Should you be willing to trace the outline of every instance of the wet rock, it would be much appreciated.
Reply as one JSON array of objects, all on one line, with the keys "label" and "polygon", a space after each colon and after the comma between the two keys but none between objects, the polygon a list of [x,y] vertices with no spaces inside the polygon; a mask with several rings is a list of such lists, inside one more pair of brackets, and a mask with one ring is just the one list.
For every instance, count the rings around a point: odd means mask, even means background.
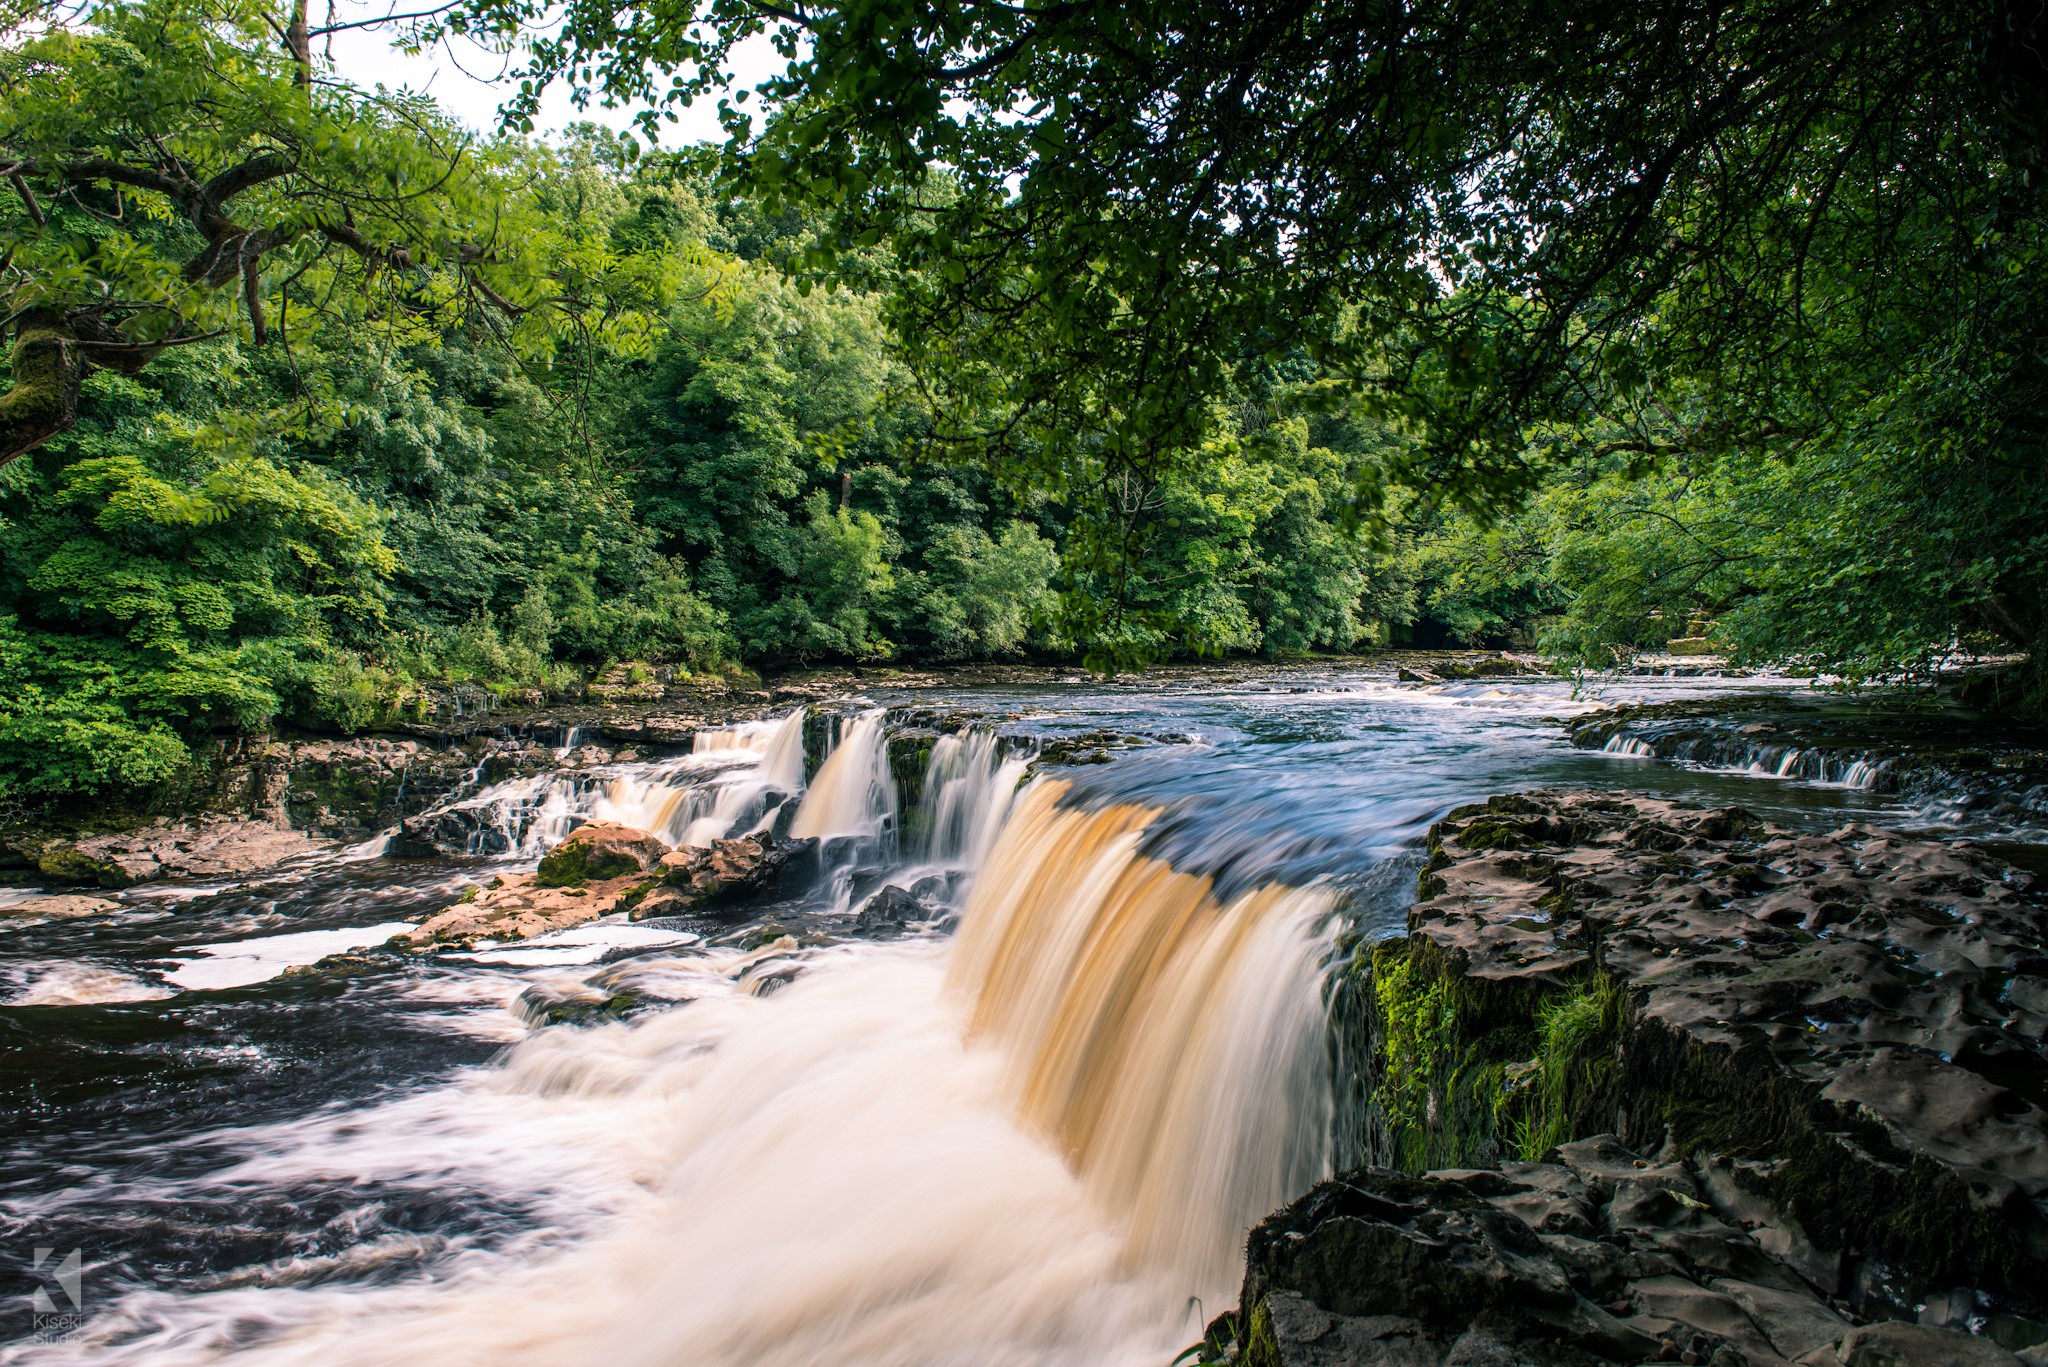
[{"label": "wet rock", "polygon": [[506,874],[497,878],[393,941],[394,947],[417,950],[474,948],[481,941],[504,942],[526,939],[545,932],[568,928],[622,910],[622,904],[651,881],[645,872],[637,871],[616,878],[587,881],[580,887],[539,886],[533,873]]},{"label": "wet rock", "polygon": [[[1855,1325],[1741,1229],[1707,1212],[1682,1164],[1655,1162],[1602,1135],[1567,1148],[1560,1163],[1505,1163],[1497,1170],[1450,1170],[1410,1176],[1381,1169],[1357,1169],[1319,1186],[1251,1231],[1238,1312],[1213,1324],[1197,1358],[1278,1367],[1582,1367],[1662,1361],[1733,1367],[1781,1367],[1794,1360],[1819,1367],[2013,1364],[2017,1359],[1997,1345],[1955,1330],[1903,1324]],[[1647,1204],[1631,1198],[1644,1190],[1671,1198]]]},{"label": "wet rock", "polygon": [[1578,1169],[1582,1183],[1635,1218],[1675,1219],[1658,1208],[1702,1201],[1721,1219],[1742,1221],[1780,1262],[1871,1313],[1905,1313],[1924,1300],[1982,1296],[2001,1312],[2041,1319],[2048,1310],[2048,907],[2007,879],[2004,865],[1970,844],[1923,841],[1858,826],[1814,836],[1779,830],[1738,809],[1706,809],[1619,793],[1520,794],[1457,810],[1435,827],[1408,938],[1363,950],[1349,981],[1373,987],[1364,1036],[1367,1150],[1430,1166],[1533,1158],[1571,1136],[1611,1128],[1636,1148],[1668,1143],[1692,1157],[1700,1191],[1662,1190],[1641,1171]]},{"label": "wet rock", "polygon": [[94,836],[44,846],[37,864],[45,877],[115,888],[163,877],[202,879],[245,877],[333,847],[331,843],[266,820],[214,816],[176,823],[165,822],[126,832]]},{"label": "wet rock", "polygon": [[121,903],[81,894],[40,895],[17,903],[0,906],[0,918],[34,918],[75,919],[112,914],[124,910]]},{"label": "wet rock", "polygon": [[670,852],[667,845],[646,831],[612,822],[593,822],[578,827],[543,857],[535,874],[536,885],[545,888],[569,888],[655,870]]},{"label": "wet rock", "polygon": [[709,847],[680,849],[667,854],[659,861],[660,887],[631,911],[635,918],[730,909],[773,897],[784,891],[786,881],[809,869],[818,844],[816,839],[779,840],[767,832],[713,842]]},{"label": "wet rock", "polygon": [[1929,1367],[2016,1367],[2021,1359],[1993,1343],[1960,1335],[1953,1331],[1903,1323],[1887,1323],[1855,1329],[1839,1343],[1798,1358],[1803,1367]]},{"label": "wet rock", "polygon": [[943,919],[948,910],[941,902],[894,885],[882,888],[868,898],[856,915],[855,930],[868,935],[900,934],[912,926]]},{"label": "wet rock", "polygon": [[1398,682],[1409,683],[1434,684],[1443,682],[1443,676],[1426,668],[1402,666],[1396,669],[1396,678]]},{"label": "wet rock", "polygon": [[1533,677],[1543,675],[1544,671],[1511,656],[1489,658],[1443,661],[1436,666],[1436,673],[1444,680],[1466,680],[1492,678]]},{"label": "wet rock", "polygon": [[638,994],[627,989],[600,990],[581,983],[569,987],[534,985],[522,992],[513,1007],[515,1013],[530,1026],[538,1028],[554,1025],[588,1026],[622,1020],[645,1000]]}]

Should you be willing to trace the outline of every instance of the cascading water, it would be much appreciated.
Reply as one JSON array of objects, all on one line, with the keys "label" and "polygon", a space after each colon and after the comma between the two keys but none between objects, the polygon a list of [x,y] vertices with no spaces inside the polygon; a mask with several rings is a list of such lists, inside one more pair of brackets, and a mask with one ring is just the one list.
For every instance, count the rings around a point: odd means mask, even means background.
[{"label": "cascading water", "polygon": [[[568,1243],[454,1250],[431,1277],[335,1288],[292,1266],[200,1295],[134,1294],[54,1356],[165,1367],[223,1359],[278,1364],[675,1363],[722,1367],[1112,1366],[1162,1363],[1229,1299],[1244,1229],[1327,1169],[1330,1103],[1317,977],[1332,900],[1323,894],[1270,887],[1219,902],[1208,879],[1181,874],[1138,850],[1155,808],[1063,809],[1064,784],[1041,781],[1017,799],[952,945],[931,939],[812,952],[784,940],[751,955],[629,962],[617,984],[686,975],[691,1006],[600,1029],[545,1029],[505,1062],[436,1091],[254,1134],[218,1182],[284,1187],[319,1176],[469,1189],[547,1210]],[[960,830],[971,834],[997,819],[965,797],[1016,771],[991,748],[963,747]],[[767,953],[804,974],[770,998],[753,994]],[[873,754],[877,717],[860,718],[836,754]],[[833,824],[875,811],[844,777]],[[433,1253],[403,1239],[388,1255],[401,1263]]]},{"label": "cascading water", "polygon": [[926,811],[925,856],[936,865],[978,867],[999,833],[1029,762],[1026,754],[1009,751],[993,730],[973,729],[942,736],[934,743],[923,782],[923,801]]},{"label": "cascading water", "polygon": [[1259,1218],[1327,1173],[1331,1157],[1332,1092],[1323,1042],[1319,979],[1335,904],[1325,892],[1266,886],[1218,903],[1211,879],[1184,874],[1138,850],[1157,809],[1125,804],[1094,811],[1061,808],[1066,785],[1048,781],[1026,793],[978,878],[963,919],[947,981],[970,1003],[971,1030],[1003,1052],[1005,1088],[1029,1125],[1056,1141],[1098,1202],[1126,1228],[1128,1265],[1164,1271],[1212,1304],[1233,1290],[1244,1233]]},{"label": "cascading water", "polygon": [[827,837],[845,835],[877,836],[893,823],[899,806],[896,786],[888,766],[885,711],[876,709],[862,713],[845,726],[841,739],[819,767],[789,832],[793,838]]},{"label": "cascading water", "polygon": [[612,821],[648,831],[672,846],[703,845],[765,820],[776,804],[795,796],[803,789],[802,708],[781,719],[697,732],[689,756],[642,765],[619,766],[588,772],[556,772],[504,782],[441,810],[469,828],[468,853],[538,857],[586,821]]},{"label": "cascading water", "polygon": [[[1320,978],[1345,881],[1344,919],[1367,933],[1397,928],[1412,884],[1414,843],[1444,808],[1521,786],[1614,784],[1616,760],[1570,749],[1543,718],[1569,706],[1561,685],[1535,681],[1521,695],[1412,693],[1389,684],[1201,694],[1062,693],[1058,718],[1004,723],[1010,745],[1161,717],[1203,746],[1144,745],[1020,789],[1021,759],[984,731],[935,741],[923,789],[922,843],[895,863],[894,794],[880,714],[852,717],[804,799],[801,824],[863,865],[810,889],[666,930],[599,921],[506,953],[379,954],[393,920],[414,922],[458,899],[480,870],[425,860],[333,864],[238,890],[129,890],[120,915],[83,922],[9,920],[0,983],[21,1029],[48,1033],[33,1096],[1,1113],[0,1248],[83,1248],[89,1323],[62,1342],[0,1347],[0,1363],[605,1364],[790,1367],[1161,1367],[1234,1299],[1243,1230],[1329,1169],[1333,1106]],[[494,789],[508,848],[536,850],[552,830],[607,816],[684,835],[713,816],[771,825],[803,783],[803,716],[704,736],[691,756]],[[1628,782],[1832,827],[1877,811],[1856,791],[1630,764]],[[322,969],[317,945],[226,991],[198,991],[161,967],[331,937],[349,953]],[[938,916],[844,914],[837,879],[867,889],[893,877],[920,907],[974,875],[950,941]],[[1020,710],[1008,692],[960,700],[978,716]]]}]

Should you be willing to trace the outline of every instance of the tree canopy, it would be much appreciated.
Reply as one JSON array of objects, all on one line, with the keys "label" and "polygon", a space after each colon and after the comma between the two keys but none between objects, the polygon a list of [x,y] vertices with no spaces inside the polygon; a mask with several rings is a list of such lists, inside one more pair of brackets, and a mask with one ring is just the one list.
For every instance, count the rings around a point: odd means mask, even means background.
[{"label": "tree canopy", "polygon": [[[937,441],[1051,488],[1092,487],[1105,507],[1146,505],[1145,486],[1214,449],[1231,399],[1260,392],[1276,359],[1305,357],[1318,381],[1291,396],[1300,409],[1339,404],[1388,424],[1401,438],[1360,471],[1365,509],[1395,484],[1496,517],[1573,457],[1622,455],[1638,469],[1738,455],[1783,461],[1899,458],[1879,479],[1904,483],[1910,469],[1977,481],[1984,506],[2038,506],[2048,341],[2041,332],[2044,175],[2048,175],[2048,5],[2032,0],[1913,5],[1887,0],[1616,0],[1595,4],[1481,0],[909,5],[890,0],[774,5],[735,0],[622,13],[588,0],[536,42],[515,117],[546,81],[567,80],[583,97],[646,103],[643,129],[658,133],[663,108],[718,94],[733,43],[769,32],[791,63],[753,112],[739,92],[723,99],[729,175],[768,204],[795,202],[821,213],[827,230],[796,265],[820,274],[862,243],[887,243],[902,268],[889,317],[932,407]],[[1913,576],[1916,619],[1989,629],[2037,655],[2047,626],[2030,539],[1990,556],[1951,557]],[[529,0],[474,0],[458,22],[510,38],[543,15]]]}]

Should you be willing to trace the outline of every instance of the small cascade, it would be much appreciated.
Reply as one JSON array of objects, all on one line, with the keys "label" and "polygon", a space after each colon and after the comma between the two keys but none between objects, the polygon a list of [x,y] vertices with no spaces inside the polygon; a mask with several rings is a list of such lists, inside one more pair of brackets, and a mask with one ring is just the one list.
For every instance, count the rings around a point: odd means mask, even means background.
[{"label": "small cascade", "polygon": [[802,710],[781,719],[698,732],[688,757],[589,771],[557,772],[507,781],[463,801],[445,804],[441,814],[466,830],[466,849],[469,854],[537,857],[586,822],[609,821],[645,830],[672,846],[702,845],[766,822],[777,807],[802,789]]},{"label": "small cascade", "polygon": [[1867,791],[1891,791],[1897,788],[1892,759],[1774,743],[1760,743],[1737,737],[1714,736],[1661,739],[1652,731],[1647,737],[1616,732],[1600,746],[1601,753],[1632,758],[1661,758],[1699,771],[1762,776]]},{"label": "small cascade", "polygon": [[1029,761],[1023,754],[1011,754],[992,730],[974,729],[940,737],[933,746],[923,784],[923,800],[928,813],[925,857],[934,864],[978,868],[1001,829]]},{"label": "small cascade", "polygon": [[805,736],[806,709],[800,707],[792,711],[771,733],[762,751],[761,768],[762,781],[768,786],[791,796],[801,791],[805,784]]},{"label": "small cascade", "polygon": [[693,741],[693,756],[756,757],[752,768],[724,778],[717,786],[717,796],[706,813],[691,820],[671,843],[705,847],[739,829],[750,829],[762,822],[782,800],[792,797],[804,787],[802,774],[804,709],[799,708],[776,723],[698,732]]},{"label": "small cascade", "polygon": [[1329,1173],[1334,1100],[1325,1049],[1320,967],[1333,927],[1334,898],[1324,891],[1269,885],[1219,903],[1210,879],[1181,873],[1139,851],[1157,809],[1123,804],[1090,811],[1060,807],[1066,784],[1042,781],[1020,796],[964,910],[947,984],[968,1002],[972,1036],[994,1045],[1004,1058],[1006,1086],[1027,1125],[1054,1140],[1094,1198],[1127,1230],[1125,1256],[1131,1266],[1162,1270],[1214,1304],[1234,1290],[1245,1231],[1267,1213]]},{"label": "small cascade", "polygon": [[802,838],[848,835],[878,836],[893,825],[898,809],[897,788],[888,766],[887,741],[882,708],[862,713],[845,726],[838,743],[821,765],[804,798],[790,831],[791,837]]}]

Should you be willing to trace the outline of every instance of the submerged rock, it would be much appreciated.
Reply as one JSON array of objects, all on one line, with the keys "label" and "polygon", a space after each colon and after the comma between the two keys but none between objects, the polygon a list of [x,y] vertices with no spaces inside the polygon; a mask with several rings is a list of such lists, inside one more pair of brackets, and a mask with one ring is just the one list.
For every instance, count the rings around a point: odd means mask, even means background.
[{"label": "submerged rock", "polygon": [[0,918],[32,918],[75,919],[112,914],[124,910],[122,903],[81,894],[55,894],[36,896],[0,907]]},{"label": "submerged rock", "polygon": [[1737,808],[1713,810],[1625,795],[1568,791],[1509,797],[1455,811],[1435,828],[1407,938],[1361,949],[1344,986],[1363,1148],[1381,1162],[1415,1169],[1538,1157],[1573,1136],[1611,1129],[1639,1148],[1669,1143],[1704,1166],[1724,1207],[1743,1207],[1762,1244],[1823,1290],[1871,1312],[1938,1301],[2040,1319],[2048,1305],[2048,916],[2026,880],[1977,849],[1852,826],[1825,836],[1784,832]]},{"label": "submerged rock", "polygon": [[1716,1206],[1691,1165],[1669,1155],[1645,1158],[1607,1134],[1563,1145],[1549,1162],[1406,1175],[1385,1170],[1357,1170],[1322,1184],[1251,1231],[1239,1310],[1212,1325],[1199,1358],[1267,1367],[1584,1367],[1612,1363],[1677,1362],[1729,1367],[1891,1367],[2019,1367],[2020,1359],[1996,1344],[1953,1329],[1891,1323],[1861,1326]]}]

